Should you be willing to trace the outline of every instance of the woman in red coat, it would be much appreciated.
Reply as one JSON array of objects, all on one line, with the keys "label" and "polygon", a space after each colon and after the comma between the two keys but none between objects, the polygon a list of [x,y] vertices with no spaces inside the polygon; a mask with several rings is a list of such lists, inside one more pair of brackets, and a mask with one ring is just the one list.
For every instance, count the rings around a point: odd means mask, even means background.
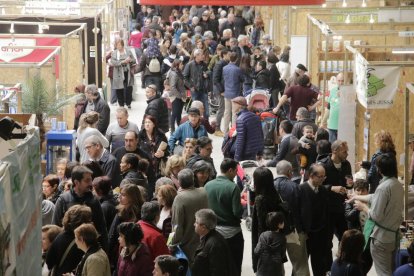
[{"label": "woman in red coat", "polygon": [[118,261],[118,276],[133,276],[137,275],[144,276],[151,276],[154,266],[154,264],[148,249],[146,245],[141,242],[143,237],[143,233],[139,225],[132,222],[125,222],[120,224],[118,228],[119,232],[119,243],[122,248]]}]

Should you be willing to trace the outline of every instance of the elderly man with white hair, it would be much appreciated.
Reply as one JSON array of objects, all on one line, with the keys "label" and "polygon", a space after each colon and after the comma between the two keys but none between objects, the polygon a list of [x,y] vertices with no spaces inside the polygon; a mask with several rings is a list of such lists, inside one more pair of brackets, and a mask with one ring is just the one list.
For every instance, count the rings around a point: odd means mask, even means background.
[{"label": "elderly man with white hair", "polygon": [[204,112],[204,117],[208,120],[209,116],[209,112],[208,93],[207,89],[208,79],[207,71],[208,71],[207,65],[204,61],[205,57],[203,51],[200,49],[196,49],[194,52],[194,60],[191,61],[186,65],[183,73],[185,81],[186,86],[190,88],[191,94],[192,99],[200,101],[204,104],[205,111]]},{"label": "elderly man with white hair", "polygon": [[102,169],[105,175],[113,179],[116,171],[116,166],[117,162],[115,157],[106,150],[103,146],[100,139],[96,135],[92,135],[85,139],[83,146],[87,154],[90,161],[94,161],[98,163]]}]

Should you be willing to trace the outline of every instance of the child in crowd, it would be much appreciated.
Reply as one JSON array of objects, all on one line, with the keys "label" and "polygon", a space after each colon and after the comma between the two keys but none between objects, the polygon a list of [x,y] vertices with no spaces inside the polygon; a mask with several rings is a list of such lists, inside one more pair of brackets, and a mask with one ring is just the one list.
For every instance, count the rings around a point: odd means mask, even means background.
[{"label": "child in crowd", "polygon": [[[365,223],[369,215],[365,212],[357,210],[354,206],[352,201],[352,203],[345,203],[345,217],[347,221],[348,225],[348,229],[356,229],[362,232],[364,228]],[[369,184],[366,180],[362,179],[357,179],[354,183],[354,193],[357,195],[368,195],[369,191]],[[369,247],[367,247],[362,254],[362,268],[364,273],[368,273],[371,268],[372,264],[372,259]]]},{"label": "child in crowd", "polygon": [[42,238],[42,276],[46,276],[50,275],[50,272],[45,261],[47,252],[55,239],[63,230],[62,228],[56,225],[47,224],[49,225],[43,225],[41,234]]},{"label": "child in crowd", "polygon": [[254,254],[258,255],[258,260],[257,271],[256,276],[265,276],[269,275],[275,276],[284,275],[284,270],[283,263],[287,262],[286,251],[286,240],[285,236],[281,230],[284,228],[284,221],[285,219],[283,213],[279,212],[270,212],[267,216],[266,221],[267,227],[272,231],[266,231],[261,234],[259,238],[258,244],[254,250]]},{"label": "child in crowd", "polygon": [[167,80],[164,80],[164,90],[162,96],[167,106],[168,110],[168,121],[170,121],[172,108],[172,104],[170,99],[169,97],[171,89],[171,87],[169,83],[169,79],[165,79]]},{"label": "child in crowd", "polygon": [[308,125],[307,125],[303,127],[303,135],[300,139],[299,141],[300,167],[304,170],[309,169],[310,165],[316,162],[317,154],[315,138],[312,126]]}]

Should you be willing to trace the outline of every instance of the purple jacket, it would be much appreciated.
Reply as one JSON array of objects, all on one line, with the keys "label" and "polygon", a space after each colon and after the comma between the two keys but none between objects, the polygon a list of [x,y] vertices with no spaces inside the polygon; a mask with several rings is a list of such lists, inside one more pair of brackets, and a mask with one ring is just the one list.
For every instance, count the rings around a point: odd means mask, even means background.
[{"label": "purple jacket", "polygon": [[154,267],[153,261],[150,255],[148,248],[145,244],[141,243],[141,247],[132,254],[128,256],[122,257],[123,253],[120,254],[118,261],[118,267],[117,271],[119,276],[131,276],[135,275],[146,276],[152,276],[152,272]]},{"label": "purple jacket", "polygon": [[240,161],[256,159],[256,155],[262,155],[264,147],[264,139],[261,122],[259,116],[251,112],[246,109],[242,109],[238,115],[236,123],[237,136],[236,139],[236,145],[235,160]]}]

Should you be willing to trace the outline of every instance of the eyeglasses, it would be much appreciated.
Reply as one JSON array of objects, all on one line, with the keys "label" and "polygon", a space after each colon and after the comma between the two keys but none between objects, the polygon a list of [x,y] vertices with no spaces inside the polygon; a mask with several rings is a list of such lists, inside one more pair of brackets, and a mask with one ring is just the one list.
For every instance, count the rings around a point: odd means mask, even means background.
[{"label": "eyeglasses", "polygon": [[320,179],[321,179],[325,180],[326,178],[326,176],[324,175],[313,175],[316,177]]},{"label": "eyeglasses", "polygon": [[96,146],[96,144],[90,144],[92,145],[88,145],[84,147],[87,151],[89,149],[93,146]]}]

